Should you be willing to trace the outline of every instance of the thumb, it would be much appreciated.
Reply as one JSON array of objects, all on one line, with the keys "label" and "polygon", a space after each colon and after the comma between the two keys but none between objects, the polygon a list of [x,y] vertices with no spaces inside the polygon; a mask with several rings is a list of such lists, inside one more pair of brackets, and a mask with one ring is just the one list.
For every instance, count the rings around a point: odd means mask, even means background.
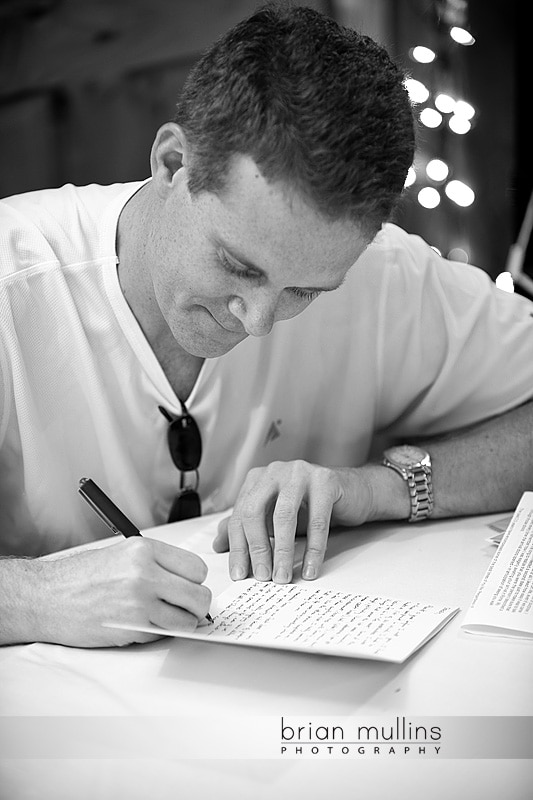
[{"label": "thumb", "polygon": [[212,545],[214,551],[218,553],[227,552],[229,549],[228,524],[230,517],[228,516],[219,522],[217,534]]}]

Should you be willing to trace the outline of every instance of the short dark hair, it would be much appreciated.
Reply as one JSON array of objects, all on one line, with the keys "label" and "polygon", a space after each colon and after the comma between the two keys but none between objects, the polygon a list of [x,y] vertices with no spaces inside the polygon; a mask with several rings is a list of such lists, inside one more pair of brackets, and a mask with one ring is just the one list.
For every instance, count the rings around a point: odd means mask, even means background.
[{"label": "short dark hair", "polygon": [[189,185],[191,193],[222,191],[232,157],[239,154],[252,157],[266,181],[281,182],[302,196],[312,207],[331,219],[355,219],[371,237],[390,215],[402,190],[414,151],[414,126],[412,109],[401,73],[382,46],[369,38],[308,7],[270,3],[235,26],[210,47],[191,70],[180,97],[174,119],[186,132],[192,152]]}]

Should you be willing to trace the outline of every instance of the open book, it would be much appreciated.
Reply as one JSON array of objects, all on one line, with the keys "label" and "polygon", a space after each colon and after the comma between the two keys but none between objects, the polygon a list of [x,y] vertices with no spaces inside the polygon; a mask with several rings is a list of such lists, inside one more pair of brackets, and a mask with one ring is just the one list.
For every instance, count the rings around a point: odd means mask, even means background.
[{"label": "open book", "polygon": [[337,590],[291,584],[284,585],[247,579],[233,584],[213,601],[210,611],[215,623],[199,627],[191,633],[147,627],[138,627],[109,622],[109,627],[127,628],[204,641],[298,651],[327,655],[374,659],[401,663],[439,631],[457,612],[458,608],[436,607],[427,603],[375,596],[352,594]]},{"label": "open book", "polygon": [[462,627],[466,632],[513,637],[533,638],[533,492],[525,492],[522,497],[465,617]]}]

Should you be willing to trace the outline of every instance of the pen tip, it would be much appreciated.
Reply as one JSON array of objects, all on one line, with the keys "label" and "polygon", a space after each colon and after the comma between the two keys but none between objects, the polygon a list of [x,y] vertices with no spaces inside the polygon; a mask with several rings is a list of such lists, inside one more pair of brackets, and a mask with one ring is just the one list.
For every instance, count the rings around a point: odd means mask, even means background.
[{"label": "pen tip", "polygon": [[206,614],[206,618],[210,623],[214,623],[214,621],[212,617],[209,613]]}]

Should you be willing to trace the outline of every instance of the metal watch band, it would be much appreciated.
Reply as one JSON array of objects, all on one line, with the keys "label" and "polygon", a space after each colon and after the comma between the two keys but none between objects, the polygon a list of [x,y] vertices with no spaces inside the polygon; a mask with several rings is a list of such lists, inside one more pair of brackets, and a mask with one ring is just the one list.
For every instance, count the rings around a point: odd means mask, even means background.
[{"label": "metal watch band", "polygon": [[432,484],[431,467],[421,466],[414,470],[407,472],[406,477],[410,495],[411,505],[411,514],[408,520],[410,522],[416,522],[429,517],[433,509],[433,491]]},{"label": "metal watch band", "polygon": [[396,463],[387,456],[395,449],[384,453],[383,464],[395,470],[403,478],[407,485],[410,498],[411,511],[408,522],[417,522],[427,518],[431,515],[434,505],[433,497],[432,474],[431,460],[428,452],[421,451],[421,463],[405,466]]}]

